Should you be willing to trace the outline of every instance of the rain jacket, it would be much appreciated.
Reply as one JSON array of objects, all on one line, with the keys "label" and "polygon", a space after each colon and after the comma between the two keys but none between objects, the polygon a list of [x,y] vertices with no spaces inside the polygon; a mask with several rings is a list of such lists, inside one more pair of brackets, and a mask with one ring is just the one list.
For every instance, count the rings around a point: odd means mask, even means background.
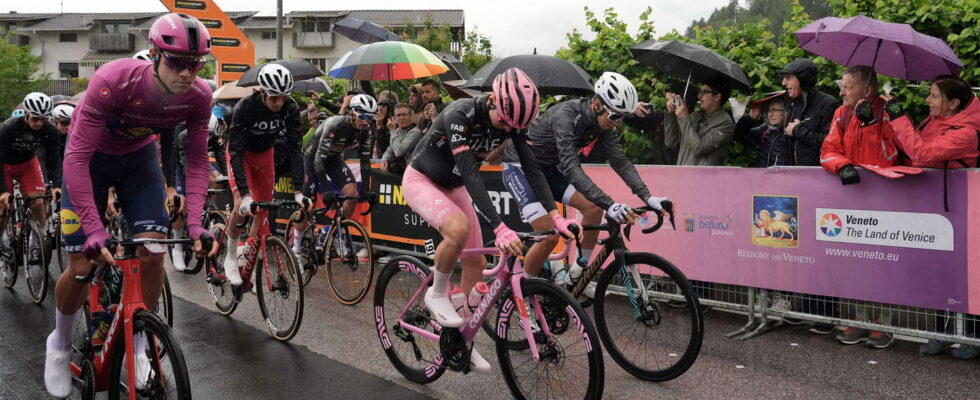
[{"label": "rain jacket", "polygon": [[667,113],[665,120],[665,143],[667,147],[673,148],[679,146],[678,161],[677,165],[700,166],[716,166],[721,165],[727,155],[734,136],[734,123],[727,112],[722,108],[707,114],[701,110],[693,112],[686,118],[679,121],[674,113]]},{"label": "rain jacket", "polygon": [[978,134],[980,130],[980,102],[975,96],[970,104],[962,111],[954,115],[946,117],[929,117],[922,122],[917,130],[906,115],[891,122],[899,146],[911,159],[912,165],[918,167],[947,168],[977,167],[977,158],[980,154],[978,150]]},{"label": "rain jacket", "polygon": [[884,112],[885,101],[879,97],[872,102],[872,112],[876,119],[873,124],[862,127],[862,123],[854,113],[854,109],[844,106],[839,107],[834,114],[829,133],[823,143],[820,160],[821,165],[827,170],[835,174],[844,166],[849,165],[869,164],[881,167],[886,167],[898,164],[898,150],[896,146],[890,119]]},{"label": "rain jacket", "polygon": [[827,134],[835,110],[841,104],[831,95],[818,91],[815,86],[817,82],[817,67],[811,60],[804,58],[799,58],[790,63],[781,72],[785,74],[794,74],[800,82],[803,93],[799,98],[793,99],[784,94],[784,103],[788,111],[786,122],[791,122],[796,119],[802,120],[800,124],[795,127],[790,145],[794,158],[793,164],[803,166],[818,166],[823,142]]},{"label": "rain jacket", "polygon": [[759,120],[754,120],[746,114],[738,122],[735,127],[735,141],[756,150],[757,157],[753,167],[758,168],[764,168],[774,166],[794,165],[792,147],[789,136],[785,135],[782,127],[769,125]]}]

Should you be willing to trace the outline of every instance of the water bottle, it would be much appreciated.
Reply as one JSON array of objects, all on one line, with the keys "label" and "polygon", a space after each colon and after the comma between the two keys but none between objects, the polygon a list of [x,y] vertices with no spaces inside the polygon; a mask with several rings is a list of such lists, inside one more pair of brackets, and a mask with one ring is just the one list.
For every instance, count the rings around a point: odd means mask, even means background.
[{"label": "water bottle", "polygon": [[89,327],[89,336],[93,347],[98,347],[102,346],[109,333],[114,313],[111,309],[94,312],[91,316],[91,323]]},{"label": "water bottle", "polygon": [[471,291],[464,304],[464,294],[462,289],[458,286],[454,286],[450,293],[450,299],[454,307],[459,315],[464,318],[468,318],[472,314],[472,310],[478,306],[483,298],[488,292],[488,286],[483,282],[478,282]]},{"label": "water bottle", "polygon": [[316,237],[315,247],[318,253],[322,252],[325,244],[330,227],[325,224]]},{"label": "water bottle", "polygon": [[468,297],[467,302],[468,307],[466,307],[470,313],[479,305],[483,298],[489,291],[488,285],[482,281],[475,284]]}]

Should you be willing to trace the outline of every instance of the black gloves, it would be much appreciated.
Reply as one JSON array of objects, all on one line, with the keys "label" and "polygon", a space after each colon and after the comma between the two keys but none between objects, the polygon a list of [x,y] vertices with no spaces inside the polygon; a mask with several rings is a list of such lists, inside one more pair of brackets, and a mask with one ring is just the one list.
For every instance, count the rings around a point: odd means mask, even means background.
[{"label": "black gloves", "polygon": [[873,124],[876,122],[871,106],[869,102],[865,100],[860,100],[855,108],[855,113],[857,117],[862,123],[862,128]]},{"label": "black gloves", "polygon": [[888,100],[884,108],[891,120],[894,120],[903,116],[904,116],[904,111],[898,101],[898,99],[893,97],[892,99]]},{"label": "black gloves", "polygon": [[860,178],[857,171],[852,164],[848,164],[840,169],[838,174],[840,178],[843,185],[847,185],[856,184],[860,182]]}]

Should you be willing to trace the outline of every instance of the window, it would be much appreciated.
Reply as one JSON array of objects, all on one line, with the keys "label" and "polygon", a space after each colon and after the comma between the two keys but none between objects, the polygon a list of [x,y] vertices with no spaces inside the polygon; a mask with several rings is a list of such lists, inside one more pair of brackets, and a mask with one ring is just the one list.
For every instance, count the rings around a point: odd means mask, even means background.
[{"label": "window", "polygon": [[59,42],[77,42],[77,34],[75,33],[60,33],[59,36]]},{"label": "window", "polygon": [[265,31],[261,32],[261,39],[264,40],[273,40],[277,38],[277,32],[275,31]]},{"label": "window", "polygon": [[301,26],[301,32],[316,32],[327,33],[331,31],[331,23],[330,19],[325,19],[309,17],[302,19]]},{"label": "window", "polygon": [[130,22],[104,22],[102,25],[102,33],[128,33],[130,28]]},{"label": "window", "polygon": [[329,65],[327,59],[323,58],[308,58],[304,60],[306,60],[315,65],[322,71],[328,71],[328,68],[332,66],[333,65]]},{"label": "window", "polygon": [[59,63],[59,73],[61,78],[79,78],[79,63],[69,62],[67,63]]}]

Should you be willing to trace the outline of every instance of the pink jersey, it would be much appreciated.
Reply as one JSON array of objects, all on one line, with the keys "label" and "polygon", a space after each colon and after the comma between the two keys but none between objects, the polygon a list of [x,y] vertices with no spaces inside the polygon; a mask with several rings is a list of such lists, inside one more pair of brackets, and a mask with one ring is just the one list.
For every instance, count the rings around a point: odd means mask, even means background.
[{"label": "pink jersey", "polygon": [[[186,190],[188,215],[201,215],[208,186],[210,169],[207,155],[208,125],[210,115],[212,91],[204,80],[197,78],[192,86],[181,96],[168,95],[156,86],[152,63],[135,59],[122,59],[104,65],[92,76],[84,96],[73,115],[70,137],[64,159],[64,180],[70,192],[72,202],[85,230],[91,232],[104,228],[94,200],[89,164],[95,152],[113,155],[121,155],[133,152],[153,142],[156,134],[174,135],[174,127],[183,121],[187,122],[188,138],[186,164]],[[189,218],[188,231],[194,239],[202,231],[199,218]]]}]

